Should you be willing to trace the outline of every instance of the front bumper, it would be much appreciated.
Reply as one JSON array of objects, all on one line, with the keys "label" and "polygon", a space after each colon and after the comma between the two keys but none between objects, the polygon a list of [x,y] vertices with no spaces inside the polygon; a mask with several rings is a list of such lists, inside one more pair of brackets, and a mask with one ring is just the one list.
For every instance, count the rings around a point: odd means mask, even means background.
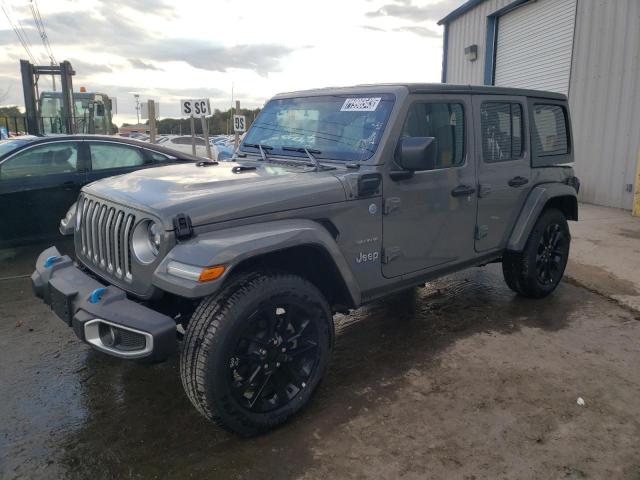
[{"label": "front bumper", "polygon": [[33,290],[68,326],[72,327],[78,338],[100,351],[121,358],[161,361],[177,351],[176,324],[173,319],[127,298],[124,291],[112,285],[105,286],[79,269],[68,256],[61,256],[56,247],[50,247],[39,255],[36,264],[36,268],[31,277]]}]

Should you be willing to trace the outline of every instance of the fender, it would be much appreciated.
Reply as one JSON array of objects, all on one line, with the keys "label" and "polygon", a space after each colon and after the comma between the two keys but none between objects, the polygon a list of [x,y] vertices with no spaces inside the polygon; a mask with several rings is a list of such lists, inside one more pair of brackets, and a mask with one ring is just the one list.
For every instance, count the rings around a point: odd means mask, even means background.
[{"label": "fender", "polygon": [[531,231],[543,209],[549,200],[559,197],[572,197],[577,198],[576,190],[571,186],[560,183],[548,183],[538,185],[532,189],[527,198],[517,220],[507,243],[506,249],[509,251],[522,251],[525,245]]},{"label": "fender", "polygon": [[[237,265],[245,260],[287,248],[308,245],[324,249],[333,260],[337,269],[344,281],[354,305],[359,305],[361,300],[360,289],[346,261],[334,239],[322,225],[311,220],[301,219],[290,219],[235,227],[198,235],[187,241],[179,243],[172,249],[155,270],[152,281],[155,286],[163,290],[183,297],[194,298],[206,296],[216,292]],[[167,274],[167,264],[173,260],[185,264],[201,267],[220,265],[226,265],[225,273],[219,278],[213,281],[201,283]]]}]

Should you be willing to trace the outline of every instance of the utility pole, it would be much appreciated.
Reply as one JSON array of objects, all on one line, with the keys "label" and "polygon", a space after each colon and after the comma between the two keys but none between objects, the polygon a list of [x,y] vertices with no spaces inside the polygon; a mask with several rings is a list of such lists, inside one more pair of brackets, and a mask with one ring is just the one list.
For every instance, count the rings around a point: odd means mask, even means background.
[{"label": "utility pole", "polygon": [[135,110],[136,108],[137,118],[137,125],[141,124],[140,123],[140,104],[139,99],[140,95],[138,94],[134,94],[134,96],[136,103]]},{"label": "utility pole", "polygon": [[[240,135],[238,131],[236,129],[235,134],[235,149],[237,150],[239,147],[239,139]],[[235,114],[238,115],[240,115],[240,102],[238,99],[236,102],[236,110]]]},{"label": "utility pole", "polygon": [[148,114],[150,133],[150,142],[155,145],[156,139],[156,117],[155,104],[154,100],[148,100]]}]

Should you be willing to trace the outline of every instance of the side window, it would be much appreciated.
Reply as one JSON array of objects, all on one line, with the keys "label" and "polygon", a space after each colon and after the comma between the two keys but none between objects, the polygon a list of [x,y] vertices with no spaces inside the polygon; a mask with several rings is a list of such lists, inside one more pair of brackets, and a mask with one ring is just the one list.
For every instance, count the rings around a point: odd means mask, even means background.
[{"label": "side window", "polygon": [[149,156],[152,160],[153,162],[162,163],[169,162],[176,159],[172,157],[156,152],[150,151],[148,150],[147,152]]},{"label": "side window", "polygon": [[463,105],[459,103],[414,103],[411,107],[404,124],[402,137],[434,137],[437,142],[437,153],[436,168],[444,168],[464,164],[464,112]]},{"label": "side window", "polygon": [[119,168],[123,168],[140,166],[144,164],[144,159],[141,152],[137,148],[110,143],[89,143],[92,170],[101,170]]},{"label": "side window", "polygon": [[489,163],[513,160],[521,157],[523,150],[523,134],[522,107],[519,103],[499,102],[484,102],[481,107],[481,127],[483,160]]},{"label": "side window", "polygon": [[550,105],[534,104],[533,119],[534,126],[532,134],[532,141],[537,156],[566,155],[569,151],[569,144],[567,132],[567,122],[564,108],[558,105]]},{"label": "side window", "polygon": [[34,177],[76,172],[78,153],[76,143],[54,143],[28,149],[17,154],[0,165],[0,179],[10,179],[26,177]]}]

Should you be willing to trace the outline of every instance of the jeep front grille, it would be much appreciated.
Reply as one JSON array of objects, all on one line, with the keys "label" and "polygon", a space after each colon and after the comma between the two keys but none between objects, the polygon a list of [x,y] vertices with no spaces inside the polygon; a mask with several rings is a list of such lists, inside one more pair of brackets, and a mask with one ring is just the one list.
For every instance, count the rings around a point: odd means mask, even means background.
[{"label": "jeep front grille", "polygon": [[129,282],[133,280],[131,273],[131,263],[130,240],[136,216],[127,212],[116,205],[112,205],[95,199],[84,197],[81,205],[82,211],[79,232],[81,248],[81,254],[84,260],[89,261],[95,266],[119,279],[123,279]]}]

